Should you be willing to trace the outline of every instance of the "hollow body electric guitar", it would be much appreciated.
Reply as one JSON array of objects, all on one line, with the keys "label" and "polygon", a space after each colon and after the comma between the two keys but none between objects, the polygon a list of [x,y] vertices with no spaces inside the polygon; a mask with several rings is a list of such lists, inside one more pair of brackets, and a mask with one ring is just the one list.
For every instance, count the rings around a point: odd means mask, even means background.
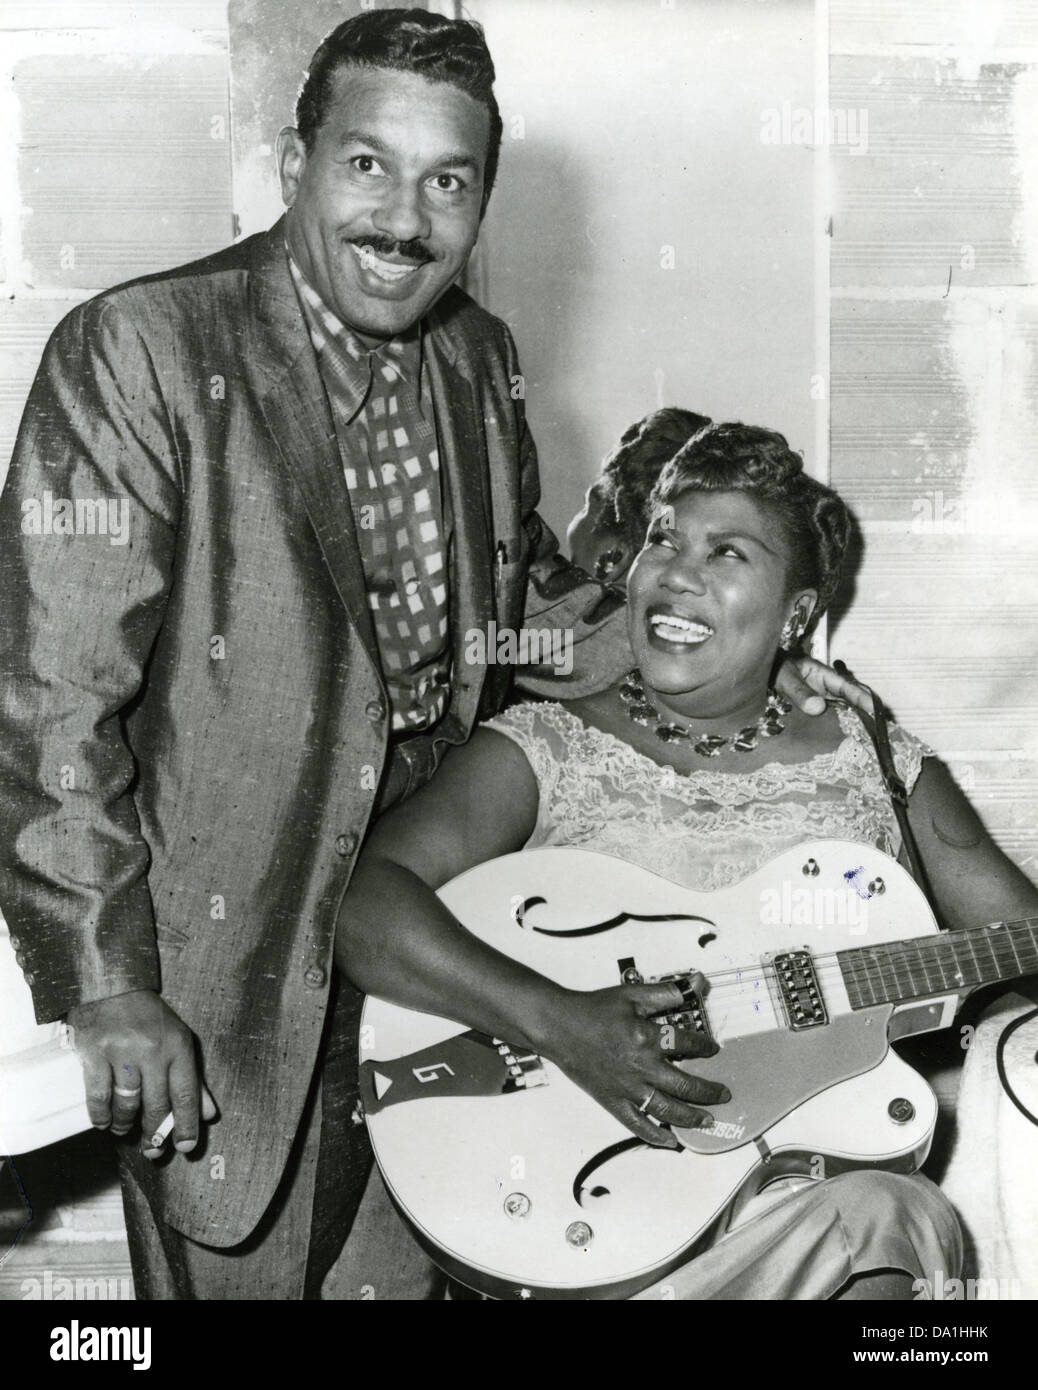
[{"label": "hollow body electric guitar", "polygon": [[[438,895],[473,935],[571,990],[594,990],[627,982],[676,980],[686,997],[682,1006],[659,1018],[662,1040],[692,1028],[720,1044],[716,1055],[675,1064],[692,1074],[725,1082],[733,1099],[710,1108],[714,1123],[707,1129],[675,1129],[681,1150],[654,1149],[642,1143],[552,1063],[448,1020],[368,998],[361,1024],[361,1094],[374,1151],[391,1196],[430,1255],[465,1285],[498,1298],[622,1298],[646,1287],[696,1254],[768,1183],[795,1173],[818,1179],[863,1166],[912,1173],[928,1156],[937,1106],[929,1085],[888,1046],[894,1039],[949,1026],[966,996],[981,985],[1038,972],[1038,920],[941,933],[921,891],[895,860],[870,846],[837,840],[812,842],[784,853],[736,886],[710,893],[694,892],[619,859],[574,848],[541,848],[499,858],[455,878]],[[709,982],[700,995],[691,991],[686,978],[698,970]]]}]

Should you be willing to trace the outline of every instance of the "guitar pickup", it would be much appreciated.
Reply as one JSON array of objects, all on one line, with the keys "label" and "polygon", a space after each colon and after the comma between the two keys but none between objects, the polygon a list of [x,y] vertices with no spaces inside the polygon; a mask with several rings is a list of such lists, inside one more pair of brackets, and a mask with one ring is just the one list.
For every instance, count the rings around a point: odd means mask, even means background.
[{"label": "guitar pickup", "polygon": [[679,1032],[687,1035],[698,1034],[713,1042],[713,1039],[702,996],[691,984],[692,975],[688,971],[662,976],[655,983],[675,983],[681,991],[683,1001],[681,1005],[663,1014],[655,1015],[653,1020],[662,1025],[669,1025]]},{"label": "guitar pickup", "polygon": [[791,1029],[797,1031],[827,1024],[829,1019],[820,991],[812,957],[807,950],[776,954],[772,961],[775,977]]}]

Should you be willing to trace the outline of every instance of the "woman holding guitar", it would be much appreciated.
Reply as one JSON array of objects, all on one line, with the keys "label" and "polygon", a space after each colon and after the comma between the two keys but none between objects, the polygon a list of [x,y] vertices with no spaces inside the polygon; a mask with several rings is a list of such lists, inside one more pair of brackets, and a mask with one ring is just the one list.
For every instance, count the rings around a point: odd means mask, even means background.
[{"label": "woman holding guitar", "polygon": [[[837,589],[850,528],[846,506],[834,492],[809,477],[780,434],[729,423],[702,428],[668,462],[653,493],[649,534],[628,576],[629,635],[636,667],[615,687],[572,703],[519,704],[480,728],[466,746],[449,753],[434,782],[376,823],[339,914],[337,964],[364,991],[416,1010],[448,1016],[547,1057],[647,1145],[677,1147],[671,1128],[713,1124],[712,1108],[731,1099],[725,1086],[678,1070],[673,1061],[717,1052],[701,1033],[664,1045],[655,1017],[682,1004],[676,984],[629,984],[588,992],[566,990],[478,940],[440,903],[435,890],[475,864],[527,847],[570,844],[620,857],[693,889],[722,889],[807,839],[865,841],[897,857],[902,840],[869,736],[856,713],[834,703],[822,717],[806,717],[769,688],[776,659],[813,629]],[[960,1273],[961,1239],[954,1211],[927,1178],[872,1171],[772,1185],[748,1202],[735,1227],[666,1279],[675,1296],[685,1298],[909,1298],[913,1280]],[[997,848],[947,771],[918,740],[895,728],[890,735],[897,773],[909,792],[909,820],[944,928],[1038,914],[1038,891]]]}]

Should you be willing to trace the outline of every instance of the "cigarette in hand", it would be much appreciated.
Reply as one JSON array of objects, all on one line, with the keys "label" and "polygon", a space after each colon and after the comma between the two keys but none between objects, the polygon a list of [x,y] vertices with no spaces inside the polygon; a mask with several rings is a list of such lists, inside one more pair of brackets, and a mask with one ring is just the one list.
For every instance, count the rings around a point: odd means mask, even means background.
[{"label": "cigarette in hand", "polygon": [[[149,1149],[160,1149],[173,1131],[175,1123],[174,1115],[171,1110],[163,1120],[151,1139]],[[203,1084],[201,1090],[202,1104],[201,1108],[203,1120],[211,1120],[215,1118],[218,1112],[214,1101],[206,1086]]]},{"label": "cigarette in hand", "polygon": [[150,1148],[156,1149],[160,1148],[172,1132],[174,1128],[174,1115],[172,1111],[166,1116],[152,1137],[150,1143]]}]

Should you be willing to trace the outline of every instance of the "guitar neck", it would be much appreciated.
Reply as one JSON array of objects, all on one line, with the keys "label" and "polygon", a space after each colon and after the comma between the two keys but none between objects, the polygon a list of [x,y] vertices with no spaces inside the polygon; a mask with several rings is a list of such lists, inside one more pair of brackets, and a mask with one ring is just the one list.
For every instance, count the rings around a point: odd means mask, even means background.
[{"label": "guitar neck", "polygon": [[853,1010],[945,994],[1038,973],[1038,918],[1029,918],[1010,923],[997,923],[978,929],[961,930],[840,951],[837,957]]}]

